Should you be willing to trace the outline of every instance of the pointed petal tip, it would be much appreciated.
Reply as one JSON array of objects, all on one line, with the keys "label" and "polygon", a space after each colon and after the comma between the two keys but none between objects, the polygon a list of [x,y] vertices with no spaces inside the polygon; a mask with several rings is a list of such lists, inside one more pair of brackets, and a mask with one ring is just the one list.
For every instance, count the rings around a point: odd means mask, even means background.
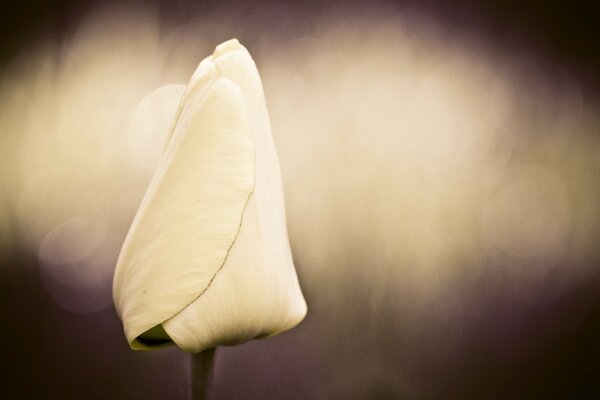
[{"label": "pointed petal tip", "polygon": [[239,43],[238,39],[233,38],[216,46],[213,54],[203,59],[199,64],[192,76],[191,81],[191,86],[196,90],[205,86],[217,73],[215,64],[219,59],[228,54],[238,50],[245,50],[245,47]]},{"label": "pointed petal tip", "polygon": [[213,56],[215,59],[223,55],[236,50],[240,50],[245,48],[240,44],[237,38],[233,38],[226,41],[216,46],[216,47],[213,53]]}]

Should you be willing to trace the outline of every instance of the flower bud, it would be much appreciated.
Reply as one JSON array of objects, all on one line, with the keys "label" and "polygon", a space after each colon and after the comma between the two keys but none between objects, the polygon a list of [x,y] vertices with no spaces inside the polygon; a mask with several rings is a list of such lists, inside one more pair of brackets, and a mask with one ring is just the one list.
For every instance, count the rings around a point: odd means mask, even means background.
[{"label": "flower bud", "polygon": [[218,46],[212,55],[201,62],[186,89],[173,122],[162,157],[132,224],[119,256],[113,286],[113,295],[117,311],[123,322],[127,340],[133,349],[154,349],[174,343],[184,351],[195,353],[219,345],[240,343],[253,338],[271,336],[292,328],[305,317],[306,307],[293,264],[287,233],[281,176],[259,74],[249,52],[234,39]]}]

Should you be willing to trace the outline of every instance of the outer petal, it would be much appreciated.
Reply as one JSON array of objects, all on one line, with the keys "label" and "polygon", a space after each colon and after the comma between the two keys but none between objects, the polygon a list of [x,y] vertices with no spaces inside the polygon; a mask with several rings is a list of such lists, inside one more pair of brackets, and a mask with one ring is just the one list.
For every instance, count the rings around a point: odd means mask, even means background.
[{"label": "outer petal", "polygon": [[114,295],[116,307],[124,323],[127,338],[132,348],[143,348],[157,344],[140,341],[139,336],[150,330],[150,338],[155,327],[179,312],[202,294],[223,264],[240,228],[242,214],[254,186],[255,163],[253,142],[243,94],[237,86],[221,75],[209,64],[191,83],[178,112],[177,121],[161,162],[134,220],[119,257],[114,283]]},{"label": "outer petal", "polygon": [[164,329],[176,344],[185,351],[196,352],[221,344],[234,344],[258,337],[273,335],[291,328],[300,322],[306,314],[306,305],[299,286],[292,259],[287,234],[283,193],[279,165],[272,138],[268,115],[258,71],[248,52],[236,41],[229,41],[216,48],[215,55],[222,53],[214,62],[221,74],[236,83],[244,92],[256,148],[256,168],[255,189],[244,212],[242,226],[223,267],[217,274],[208,289],[193,303],[181,312],[163,324]]}]

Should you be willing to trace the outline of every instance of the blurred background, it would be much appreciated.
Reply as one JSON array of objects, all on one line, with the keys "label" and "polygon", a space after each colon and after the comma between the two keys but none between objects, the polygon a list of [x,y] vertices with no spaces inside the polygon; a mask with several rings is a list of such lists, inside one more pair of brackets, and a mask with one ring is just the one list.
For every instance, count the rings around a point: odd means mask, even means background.
[{"label": "blurred background", "polygon": [[294,330],[277,337],[218,349],[213,399],[583,399],[600,397],[600,31],[592,6],[580,1],[417,1],[257,2],[215,1],[93,2],[51,0],[8,3],[0,14],[3,44],[0,51],[0,310],[4,348],[0,362],[2,399],[184,399],[188,398],[189,357],[175,348],[147,353],[129,350],[111,299],[112,274],[120,247],[158,160],[161,145],[183,88],[197,65],[219,43],[235,36],[250,50],[261,72],[284,180],[291,245],[299,278],[310,309],[306,320]]}]

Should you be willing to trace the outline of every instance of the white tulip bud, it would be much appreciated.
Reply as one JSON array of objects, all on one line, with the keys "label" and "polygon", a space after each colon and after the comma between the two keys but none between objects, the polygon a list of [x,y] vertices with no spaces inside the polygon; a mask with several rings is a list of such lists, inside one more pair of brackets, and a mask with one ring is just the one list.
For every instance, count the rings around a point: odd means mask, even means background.
[{"label": "white tulip bud", "polygon": [[212,55],[201,62],[186,89],[173,123],[163,155],[130,229],[118,259],[113,288],[115,305],[124,325],[127,340],[133,349],[154,349],[174,343],[184,351],[195,353],[218,345],[239,343],[255,338],[275,335],[296,326],[306,315],[306,304],[301,292],[292,259],[287,233],[281,176],[259,74],[249,52],[234,39],[218,46]]}]

